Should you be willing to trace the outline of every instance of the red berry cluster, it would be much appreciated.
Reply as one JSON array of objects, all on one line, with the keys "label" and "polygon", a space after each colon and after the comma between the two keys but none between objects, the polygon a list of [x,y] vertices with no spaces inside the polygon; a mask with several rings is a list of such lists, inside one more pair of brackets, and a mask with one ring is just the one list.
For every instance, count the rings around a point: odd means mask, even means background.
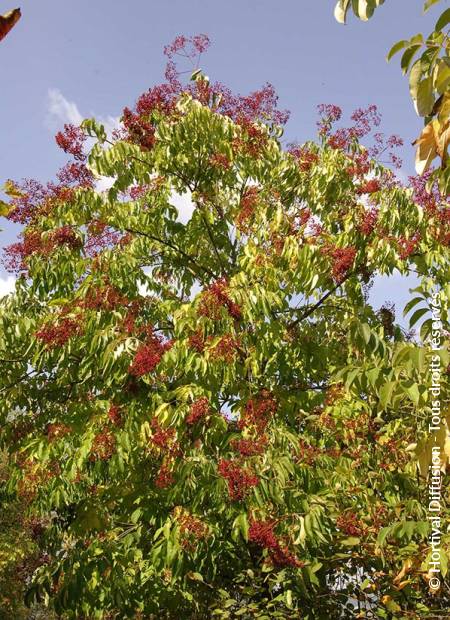
[{"label": "red berry cluster", "polygon": [[319,159],[317,154],[312,152],[307,148],[303,146],[291,146],[287,151],[294,157],[299,168],[303,172],[309,172],[312,167]]},{"label": "red berry cluster", "polygon": [[233,440],[231,443],[232,448],[236,451],[243,457],[247,457],[259,455],[263,453],[267,445],[267,437],[263,436],[257,439],[245,439]]},{"label": "red berry cluster", "polygon": [[[239,342],[235,338],[230,335],[226,334],[219,339],[219,341],[210,348],[210,352],[212,359],[223,361],[229,363],[233,362],[237,353],[239,350]],[[210,341],[214,338],[209,336],[208,341]]]},{"label": "red berry cluster", "polygon": [[222,278],[213,283],[209,288],[202,293],[198,314],[213,319],[219,319],[221,316],[221,308],[225,308],[230,316],[238,321],[241,317],[241,311],[238,305],[231,300],[228,294],[228,284],[225,278]]},{"label": "red berry cluster", "polygon": [[362,536],[366,533],[367,529],[366,527],[358,517],[355,513],[350,511],[343,514],[338,517],[336,521],[336,524],[339,530],[340,530],[345,534],[349,536]]},{"label": "red berry cluster", "polygon": [[264,389],[255,398],[248,400],[242,413],[238,425],[240,429],[251,427],[255,429],[259,433],[263,433],[277,409],[277,404],[275,399],[269,391]]},{"label": "red berry cluster", "polygon": [[86,139],[86,136],[82,128],[74,126],[73,124],[64,124],[64,130],[57,133],[55,137],[58,146],[64,150],[64,152],[71,154],[76,160],[84,160],[85,156],[83,150],[83,146]]},{"label": "red berry cluster", "polygon": [[94,258],[103,250],[112,248],[119,244],[124,238],[121,234],[101,220],[93,220],[87,227],[87,237],[84,250],[87,255]]},{"label": "red berry cluster", "polygon": [[72,249],[78,249],[82,245],[81,241],[77,236],[71,226],[63,226],[53,231],[51,235],[51,239],[55,245],[61,246],[65,245]]},{"label": "red berry cluster", "polygon": [[258,477],[248,468],[244,468],[236,461],[221,459],[218,465],[218,471],[221,476],[227,480],[229,495],[232,500],[242,500],[252,487],[256,486],[259,481]]},{"label": "red berry cluster", "polygon": [[175,441],[175,436],[176,432],[174,428],[170,428],[164,429],[160,424],[156,417],[151,420],[152,433],[151,442],[163,450],[167,450],[172,448]]},{"label": "red berry cluster", "polygon": [[80,306],[87,309],[111,311],[118,307],[126,305],[128,302],[127,298],[121,295],[117,289],[107,283],[103,286],[91,287],[86,294],[85,298],[80,302]]},{"label": "red berry cluster", "polygon": [[59,423],[56,423],[47,425],[47,435],[49,442],[53,442],[54,440],[58,439],[71,432],[71,428],[65,424]]},{"label": "red berry cluster", "polygon": [[402,260],[405,260],[415,252],[419,243],[421,238],[420,233],[417,233],[408,239],[405,237],[401,237],[397,240],[398,246],[399,255]]},{"label": "red berry cluster", "polygon": [[40,330],[36,332],[36,337],[47,345],[48,348],[51,348],[64,345],[68,340],[80,333],[81,327],[79,321],[68,317],[57,320],[58,321],[52,324],[46,323]]},{"label": "red berry cluster", "polygon": [[274,532],[274,528],[275,522],[271,521],[262,521],[252,520],[250,523],[248,536],[249,540],[261,547],[268,549],[270,558],[273,564],[278,567],[289,567],[298,568],[304,565],[288,548],[286,541],[278,539]]},{"label": "red berry cluster", "polygon": [[137,350],[133,361],[129,368],[129,373],[138,377],[144,376],[154,370],[162,358],[165,352],[171,348],[173,342],[169,341],[164,342],[161,337],[151,332],[148,336],[145,343],[140,344]]},{"label": "red berry cluster", "polygon": [[371,194],[380,191],[381,187],[380,183],[378,179],[370,179],[361,185],[356,189],[356,193],[361,195],[364,194]]},{"label": "red berry cluster", "polygon": [[97,434],[94,438],[93,442],[91,446],[90,455],[90,461],[103,460],[107,460],[112,457],[116,450],[116,438],[108,429]]},{"label": "red berry cluster", "polygon": [[163,464],[160,468],[156,477],[154,481],[156,487],[162,489],[166,488],[170,486],[174,483],[174,478],[172,472],[167,464]]},{"label": "red berry cluster", "polygon": [[252,217],[259,199],[259,191],[257,187],[254,186],[246,188],[240,201],[239,208],[239,212],[236,221],[236,227],[243,232],[247,232],[248,228],[247,223]]},{"label": "red berry cluster", "polygon": [[186,418],[186,424],[193,425],[201,419],[207,416],[210,410],[209,405],[209,401],[207,397],[201,397],[193,402],[191,406],[188,414]]},{"label": "red berry cluster", "polygon": [[224,170],[228,170],[230,168],[231,164],[231,163],[227,156],[223,154],[219,153],[214,153],[209,157],[209,161],[212,166],[218,168],[220,168]]},{"label": "red berry cluster", "polygon": [[199,353],[203,353],[205,346],[205,340],[202,331],[198,330],[188,338],[188,346]]},{"label": "red berry cluster", "polygon": [[178,506],[174,511],[174,515],[179,525],[181,537],[181,544],[184,549],[192,551],[196,548],[198,541],[204,539],[208,533],[208,527],[199,519],[190,514],[188,511],[181,509]]},{"label": "red berry cluster", "polygon": [[375,229],[377,222],[378,222],[379,212],[374,206],[369,211],[365,211],[361,222],[358,227],[360,232],[366,235],[370,235]]},{"label": "red berry cluster", "polygon": [[322,253],[329,256],[333,259],[332,274],[333,279],[338,283],[343,281],[354,262],[356,254],[356,248],[350,246],[345,248],[341,248],[329,245],[327,245],[322,248]]},{"label": "red berry cluster", "polygon": [[340,400],[341,400],[344,394],[344,386],[341,384],[335,384],[329,386],[326,391],[324,406],[331,406]]},{"label": "red berry cluster", "polygon": [[25,459],[22,463],[18,462],[19,467],[22,471],[23,477],[19,483],[18,490],[20,497],[27,501],[32,501],[36,496],[40,488],[50,480],[60,475],[60,465],[55,461],[50,461],[46,469],[40,468],[36,462],[31,459]]},{"label": "red berry cluster", "polygon": [[111,423],[115,426],[121,426],[123,423],[121,412],[121,407],[117,405],[112,404],[109,409],[108,412],[108,417]]}]

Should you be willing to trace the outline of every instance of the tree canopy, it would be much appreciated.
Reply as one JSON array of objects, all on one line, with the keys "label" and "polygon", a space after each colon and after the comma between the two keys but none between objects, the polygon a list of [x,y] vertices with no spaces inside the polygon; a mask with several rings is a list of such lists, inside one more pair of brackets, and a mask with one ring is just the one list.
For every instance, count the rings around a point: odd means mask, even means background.
[{"label": "tree canopy", "polygon": [[[168,48],[167,82],[151,88],[123,113],[122,124],[111,137],[93,118],[57,134],[57,143],[73,158],[47,186],[34,181],[8,182],[8,218],[24,224],[23,235],[6,253],[6,264],[20,274],[15,292],[0,301],[1,443],[9,455],[10,474],[2,483],[3,494],[20,500],[23,511],[38,523],[41,554],[27,592],[27,604],[40,600],[63,618],[340,618],[373,613],[380,618],[424,618],[431,609],[449,609],[449,587],[430,593],[426,565],[430,527],[424,501],[431,452],[428,336],[433,332],[430,303],[440,303],[442,323],[446,323],[449,287],[448,210],[437,189],[427,194],[423,177],[406,189],[380,160],[399,143],[398,137],[368,136],[381,122],[375,106],[353,112],[350,126],[342,125],[340,108],[321,105],[318,141],[285,147],[280,136],[288,115],[280,110],[270,84],[247,96],[237,96],[196,69],[189,84],[182,83],[173,58],[180,52],[194,59],[209,46],[207,36],[190,38],[179,37]],[[421,335],[406,331],[397,324],[392,307],[372,308],[367,292],[374,275],[394,273],[416,273],[421,281],[406,309]],[[450,445],[445,425],[440,436],[443,472],[447,472]],[[190,202],[193,211],[181,221],[175,203],[176,193]],[[449,535],[443,534],[442,568],[446,572]],[[437,353],[446,369],[449,357],[443,346]],[[108,177],[112,187],[103,191],[99,177]],[[442,374],[442,391],[448,384],[448,374]]]}]

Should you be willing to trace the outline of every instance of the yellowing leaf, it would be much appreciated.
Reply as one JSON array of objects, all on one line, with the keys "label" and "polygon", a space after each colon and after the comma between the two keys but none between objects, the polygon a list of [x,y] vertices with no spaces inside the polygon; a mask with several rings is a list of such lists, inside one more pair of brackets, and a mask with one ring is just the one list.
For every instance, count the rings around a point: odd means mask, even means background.
[{"label": "yellowing leaf", "polygon": [[0,200],[0,216],[6,217],[10,211],[11,209],[11,205],[5,202]]},{"label": "yellowing leaf", "polygon": [[412,560],[409,558],[404,561],[401,571],[394,577],[393,581],[396,585],[397,584],[402,581],[406,574],[410,571],[412,564]]},{"label": "yellowing leaf", "polygon": [[437,144],[439,137],[439,121],[435,119],[426,125],[420,136],[413,144],[417,146],[415,166],[416,168],[416,172],[420,175],[424,173],[430,166],[433,160],[437,155]]},{"label": "yellowing leaf", "polygon": [[24,196],[23,192],[20,191],[12,180],[7,180],[1,188],[2,191],[6,194],[12,198],[19,198]]},{"label": "yellowing leaf", "polygon": [[339,0],[336,5],[335,7],[334,14],[336,20],[340,23],[345,24],[346,22],[346,15],[349,7],[350,1],[351,0]]},{"label": "yellowing leaf", "polygon": [[5,37],[18,21],[21,16],[21,12],[19,8],[11,10],[4,14],[5,15],[0,15],[0,41]]}]

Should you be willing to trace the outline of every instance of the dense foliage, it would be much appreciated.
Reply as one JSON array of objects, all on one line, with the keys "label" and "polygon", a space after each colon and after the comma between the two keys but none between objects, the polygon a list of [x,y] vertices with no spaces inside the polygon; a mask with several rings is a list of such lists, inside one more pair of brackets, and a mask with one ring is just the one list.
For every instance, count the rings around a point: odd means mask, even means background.
[{"label": "dense foliage", "polygon": [[[406,190],[378,160],[400,141],[377,133],[367,149],[359,144],[380,121],[375,106],[353,113],[351,127],[339,125],[341,111],[335,106],[321,105],[318,142],[284,148],[280,140],[287,114],[277,110],[275,93],[269,85],[247,97],[236,96],[195,70],[190,85],[181,84],[173,59],[178,52],[193,59],[209,45],[205,36],[178,38],[168,49],[167,83],[150,89],[123,115],[121,127],[111,137],[93,119],[59,133],[56,142],[74,158],[50,184],[8,182],[9,219],[26,225],[21,239],[7,250],[6,264],[20,273],[15,293],[0,301],[1,441],[9,455],[12,472],[2,486],[39,530],[40,557],[28,591],[27,602],[42,601],[64,618],[345,618],[372,613],[379,617],[425,618],[428,609],[449,609],[448,584],[431,597],[426,566],[430,525],[426,518],[426,477],[430,456],[428,428],[430,351],[424,343],[432,327],[428,306],[436,288],[443,322],[447,321],[449,210],[439,193],[428,194],[420,177]],[[393,307],[372,308],[366,295],[374,274],[389,274],[416,272],[422,282],[409,306],[413,323],[423,320],[420,338],[396,325]],[[193,208],[181,222],[174,203],[177,192]],[[444,532],[442,566],[445,573],[450,538]],[[102,192],[97,176],[111,178],[112,188]],[[448,442],[445,430],[440,440],[447,468]],[[443,345],[439,353],[445,368],[449,359]]]}]

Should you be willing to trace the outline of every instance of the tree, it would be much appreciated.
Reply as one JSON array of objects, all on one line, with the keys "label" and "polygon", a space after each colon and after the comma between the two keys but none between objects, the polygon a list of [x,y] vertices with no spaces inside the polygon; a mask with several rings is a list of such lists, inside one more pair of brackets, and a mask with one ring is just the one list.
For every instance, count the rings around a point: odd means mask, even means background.
[{"label": "tree", "polygon": [[[446,8],[439,17],[431,34],[425,39],[420,33],[408,39],[401,40],[393,45],[387,56],[387,61],[402,50],[401,67],[404,75],[409,74],[409,88],[417,114],[424,118],[425,129],[414,143],[417,147],[416,154],[416,172],[421,175],[428,171],[436,157],[440,158],[442,166],[426,176],[429,190],[438,181],[440,190],[447,198],[450,193],[450,166],[448,166],[448,146],[450,142],[450,39],[448,28],[450,21],[450,8]],[[338,0],[335,9],[335,18],[341,23],[345,23],[349,8],[360,20],[368,21],[378,7],[384,4],[384,0]],[[425,12],[441,0],[426,0],[424,5]],[[421,57],[413,60],[422,49]]]},{"label": "tree", "polygon": [[[179,37],[168,48],[167,82],[142,94],[133,110],[125,108],[121,127],[110,137],[93,118],[57,134],[57,143],[74,158],[47,187],[32,181],[9,183],[9,218],[26,225],[21,239],[6,251],[7,264],[21,273],[15,292],[0,303],[1,439],[15,467],[7,485],[45,525],[40,544],[48,560],[34,572],[26,601],[42,600],[64,618],[340,618],[374,609],[379,617],[423,617],[429,608],[449,608],[448,586],[430,593],[426,565],[430,527],[423,499],[431,450],[428,422],[428,348],[396,324],[392,308],[373,309],[366,298],[372,276],[414,270],[422,281],[406,311],[414,311],[412,325],[422,318],[422,341],[434,327],[427,306],[439,299],[443,323],[447,320],[449,230],[441,195],[425,193],[419,179],[413,189],[401,188],[393,172],[374,159],[399,142],[376,134],[369,150],[359,143],[380,122],[375,106],[354,112],[350,127],[338,126],[342,111],[328,104],[320,107],[319,142],[283,148],[280,139],[287,114],[278,110],[276,96],[270,84],[248,96],[236,96],[201,73],[194,59],[209,46],[207,36]],[[188,195],[194,208],[187,224],[178,221],[172,193]],[[190,84],[181,84],[174,55],[188,55],[195,68]],[[445,429],[438,438],[445,469],[449,445]],[[99,175],[112,179],[111,189],[100,192],[95,180]],[[442,533],[442,574],[450,537]],[[448,364],[446,351],[437,354]]]}]

